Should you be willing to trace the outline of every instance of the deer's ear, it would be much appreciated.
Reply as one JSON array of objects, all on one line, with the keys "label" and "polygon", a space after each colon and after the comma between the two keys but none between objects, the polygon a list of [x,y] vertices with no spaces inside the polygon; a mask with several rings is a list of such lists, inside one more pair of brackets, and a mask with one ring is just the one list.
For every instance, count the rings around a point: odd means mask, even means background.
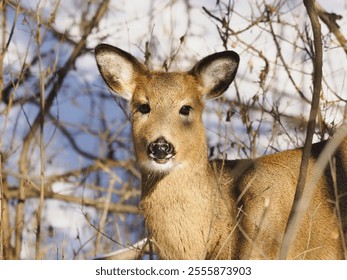
[{"label": "deer's ear", "polygon": [[208,56],[199,61],[189,72],[191,74],[197,77],[201,84],[203,93],[207,99],[211,99],[219,97],[229,86],[233,80],[236,74],[239,63],[239,55],[232,51],[223,51],[225,52],[216,53]]},{"label": "deer's ear", "polygon": [[99,44],[95,49],[95,56],[98,67],[101,74],[103,78],[107,84],[114,92],[118,94],[125,99],[130,100],[133,94],[136,87],[136,77],[141,74],[145,74],[146,70],[145,66],[142,64],[134,57],[130,54],[118,48],[105,44]]}]

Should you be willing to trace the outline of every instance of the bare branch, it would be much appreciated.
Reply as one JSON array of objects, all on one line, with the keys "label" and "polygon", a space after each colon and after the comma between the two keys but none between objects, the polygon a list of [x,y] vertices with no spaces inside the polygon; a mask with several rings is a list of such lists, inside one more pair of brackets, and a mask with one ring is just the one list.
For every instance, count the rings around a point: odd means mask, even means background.
[{"label": "bare branch", "polygon": [[343,18],[341,16],[334,13],[330,13],[326,12],[322,6],[316,1],[315,3],[315,7],[319,17],[326,25],[332,33],[333,33],[343,49],[345,49],[344,50],[347,56],[347,41],[345,37],[341,31],[339,26],[336,21]]},{"label": "bare branch", "polygon": [[113,252],[99,256],[96,257],[95,260],[134,260],[138,259],[138,258],[149,250],[148,246],[148,242],[147,238],[145,238],[126,248]]},{"label": "bare branch", "polygon": [[290,246],[295,238],[297,232],[304,212],[299,206],[302,199],[305,188],[307,177],[308,166],[312,145],[312,141],[315,130],[315,125],[319,107],[322,78],[322,72],[323,58],[321,36],[321,29],[316,10],[314,4],[316,0],[303,0],[304,4],[307,10],[311,23],[313,32],[314,40],[315,55],[313,61],[313,91],[310,114],[307,129],[305,144],[303,150],[302,158],[297,186],[293,204],[292,207],[287,224],[280,251],[279,258],[282,259],[286,259]]}]

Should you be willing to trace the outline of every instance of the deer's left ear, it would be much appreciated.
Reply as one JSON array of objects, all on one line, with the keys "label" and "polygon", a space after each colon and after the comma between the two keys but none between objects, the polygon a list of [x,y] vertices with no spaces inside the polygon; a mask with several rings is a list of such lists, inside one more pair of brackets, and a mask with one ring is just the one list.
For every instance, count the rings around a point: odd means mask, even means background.
[{"label": "deer's left ear", "polygon": [[208,56],[199,61],[189,72],[191,74],[197,77],[201,84],[203,93],[207,99],[213,99],[219,97],[229,86],[234,79],[236,74],[239,63],[239,55],[232,51],[223,51],[225,52],[216,53]]}]

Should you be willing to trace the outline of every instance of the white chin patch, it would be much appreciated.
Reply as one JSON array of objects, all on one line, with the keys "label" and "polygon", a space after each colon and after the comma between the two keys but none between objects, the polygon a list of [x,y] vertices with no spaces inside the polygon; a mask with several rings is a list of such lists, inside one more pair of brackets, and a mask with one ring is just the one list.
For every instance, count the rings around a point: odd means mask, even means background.
[{"label": "white chin patch", "polygon": [[173,159],[169,160],[164,163],[157,163],[156,161],[152,160],[150,160],[145,163],[145,167],[150,170],[153,171],[162,172],[166,172],[171,170],[174,166]]}]

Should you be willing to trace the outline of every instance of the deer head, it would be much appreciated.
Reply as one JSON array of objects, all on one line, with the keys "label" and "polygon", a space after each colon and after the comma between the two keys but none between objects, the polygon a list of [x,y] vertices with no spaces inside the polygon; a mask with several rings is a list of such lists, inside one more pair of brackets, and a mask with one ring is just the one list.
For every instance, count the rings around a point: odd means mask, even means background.
[{"label": "deer head", "polygon": [[151,71],[130,54],[118,48],[109,45],[101,44],[95,48],[96,61],[101,74],[108,86],[117,94],[129,101],[132,118],[132,131],[137,159],[141,169],[153,172],[165,172],[192,164],[197,165],[207,163],[207,150],[204,127],[202,121],[202,113],[206,100],[219,97],[229,86],[236,74],[239,62],[239,57],[234,51],[226,51],[213,54],[202,59],[189,71],[177,73]]}]

